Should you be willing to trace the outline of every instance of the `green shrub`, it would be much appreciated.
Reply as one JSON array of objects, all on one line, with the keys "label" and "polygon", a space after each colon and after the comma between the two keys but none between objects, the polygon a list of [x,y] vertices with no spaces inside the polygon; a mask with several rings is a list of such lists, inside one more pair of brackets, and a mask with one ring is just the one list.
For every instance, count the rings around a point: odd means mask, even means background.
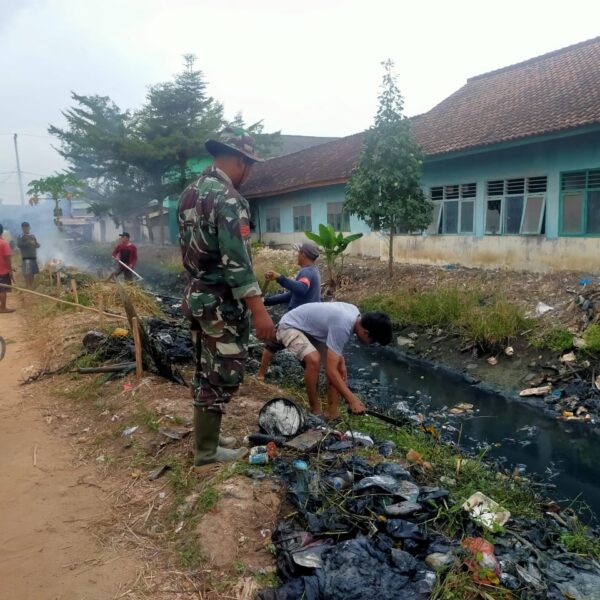
[{"label": "green shrub", "polygon": [[505,345],[519,335],[528,325],[528,321],[519,307],[502,299],[499,299],[490,304],[482,306],[471,307],[468,312],[463,313],[460,325],[469,339],[486,347],[494,347]]},{"label": "green shrub", "polygon": [[596,354],[600,353],[600,326],[596,324],[592,324],[587,328],[583,334],[583,338],[586,344],[585,349],[586,352],[592,354]]},{"label": "green shrub", "polygon": [[560,327],[552,327],[551,329],[535,334],[530,338],[530,342],[533,347],[542,349],[545,348],[558,353],[562,353],[570,349],[573,345],[573,335],[567,330]]}]

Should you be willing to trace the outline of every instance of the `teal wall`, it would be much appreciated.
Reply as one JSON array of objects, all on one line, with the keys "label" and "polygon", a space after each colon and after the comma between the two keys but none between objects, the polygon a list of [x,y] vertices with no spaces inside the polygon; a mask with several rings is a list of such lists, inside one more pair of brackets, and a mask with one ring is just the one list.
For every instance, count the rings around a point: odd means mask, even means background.
[{"label": "teal wall", "polygon": [[[546,238],[558,237],[560,173],[564,171],[600,168],[600,130],[592,132],[535,142],[517,142],[508,147],[449,158],[425,160],[423,171],[423,188],[428,193],[431,186],[447,185],[477,182],[474,218],[474,237],[482,237],[485,230],[485,184],[490,180],[538,176],[546,175],[548,179],[546,198]],[[345,185],[333,185],[264,198],[250,200],[255,218],[258,210],[261,234],[266,234],[265,208],[280,206],[281,234],[293,233],[293,206],[311,204],[312,229],[316,231],[319,223],[327,223],[326,202],[343,202]],[[351,232],[370,233],[368,226],[357,217],[351,216]]]},{"label": "teal wall", "polygon": [[429,193],[429,187],[434,186],[476,182],[477,186],[474,220],[474,235],[479,238],[485,234],[485,186],[487,181],[492,180],[546,175],[548,179],[546,198],[546,237],[551,239],[558,237],[560,182],[560,172],[574,170],[600,168],[600,131],[583,135],[571,136],[542,142],[519,145],[498,150],[449,159],[433,160],[426,160],[423,169],[423,183],[425,191]]},{"label": "teal wall", "polygon": [[[341,184],[303,190],[286,194],[250,200],[254,220],[257,220],[257,212],[260,223],[260,230],[261,234],[266,234],[266,224],[265,209],[273,207],[280,207],[280,213],[281,233],[293,233],[293,207],[309,204],[311,205],[311,213],[312,231],[317,232],[319,223],[327,224],[327,203],[344,202],[345,186]],[[350,228],[353,233],[369,233],[370,229],[363,221],[352,215],[350,219]],[[255,233],[259,232],[257,227]]]}]

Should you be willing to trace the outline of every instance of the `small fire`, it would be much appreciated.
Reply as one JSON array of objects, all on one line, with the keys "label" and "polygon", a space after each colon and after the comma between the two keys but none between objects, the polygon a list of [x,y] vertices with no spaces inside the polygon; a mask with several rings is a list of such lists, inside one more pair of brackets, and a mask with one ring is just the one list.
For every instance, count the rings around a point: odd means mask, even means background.
[{"label": "small fire", "polygon": [[64,268],[64,261],[60,259],[56,258],[53,258],[48,261],[47,265],[51,270],[58,271]]}]

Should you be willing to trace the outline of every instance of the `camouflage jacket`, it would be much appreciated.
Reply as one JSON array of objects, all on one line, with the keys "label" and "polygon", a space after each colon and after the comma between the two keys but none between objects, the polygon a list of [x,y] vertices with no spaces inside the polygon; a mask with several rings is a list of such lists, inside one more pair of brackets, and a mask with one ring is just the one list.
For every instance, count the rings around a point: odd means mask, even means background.
[{"label": "camouflage jacket", "polygon": [[252,269],[250,242],[250,210],[247,200],[236,191],[227,175],[212,165],[206,169],[197,181],[184,190],[180,198],[177,211],[180,243],[184,268],[192,275],[186,294],[191,310],[197,317],[200,307],[191,305],[191,299],[196,296],[194,304],[202,304],[204,298],[209,302],[217,298],[222,301],[229,299],[239,301],[243,298],[262,295]]}]

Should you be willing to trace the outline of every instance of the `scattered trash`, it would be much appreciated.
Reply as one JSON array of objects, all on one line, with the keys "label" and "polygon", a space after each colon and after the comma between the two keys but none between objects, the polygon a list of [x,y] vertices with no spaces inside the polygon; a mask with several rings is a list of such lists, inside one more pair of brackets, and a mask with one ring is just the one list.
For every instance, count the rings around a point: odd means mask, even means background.
[{"label": "scattered trash", "polygon": [[510,512],[503,508],[496,502],[480,492],[476,492],[462,505],[463,509],[468,512],[474,521],[493,531],[495,527],[504,525],[510,518]]},{"label": "scattered trash", "polygon": [[170,465],[165,464],[154,469],[148,474],[148,480],[152,481],[156,480],[166,473],[167,471],[171,469]]},{"label": "scattered trash", "polygon": [[474,582],[486,585],[499,585],[501,572],[499,563],[494,554],[494,546],[488,541],[481,538],[471,538],[462,539],[461,546],[467,550],[472,556],[465,561],[466,566],[472,574]]},{"label": "scattered trash", "polygon": [[509,357],[512,357],[514,354],[514,348],[511,346],[507,346],[504,350],[504,354]]},{"label": "scattered trash", "polygon": [[540,301],[536,306],[536,313],[537,315],[541,315],[545,314],[550,311],[554,310],[554,308]]},{"label": "scattered trash", "polygon": [[112,335],[118,337],[126,337],[129,335],[129,331],[127,329],[118,327],[113,330]]},{"label": "scattered trash", "polygon": [[268,401],[259,411],[258,422],[262,430],[268,434],[279,436],[290,437],[299,434],[303,429],[306,422],[306,414],[304,409],[292,400],[285,398],[275,398]]},{"label": "scattered trash", "polygon": [[269,455],[265,452],[263,453],[250,454],[248,460],[249,464],[256,465],[261,465],[268,464],[269,460]]},{"label": "scattered trash", "polygon": [[130,436],[131,435],[140,428],[138,427],[140,426],[133,426],[123,430],[122,435],[124,437]]},{"label": "scattered trash", "polygon": [[312,429],[285,442],[285,446],[291,448],[301,451],[309,451],[316,447],[324,438],[327,434],[327,431],[322,429]]},{"label": "scattered trash", "polygon": [[498,364],[498,361],[496,357],[492,356],[488,358],[486,362],[491,365],[494,366]]},{"label": "scattered trash", "polygon": [[397,345],[401,347],[406,347],[411,348],[415,346],[415,344],[414,340],[408,337],[398,336],[397,339]]},{"label": "scattered trash", "polygon": [[454,415],[460,415],[473,412],[474,405],[469,403],[459,403],[448,411],[449,414]]},{"label": "scattered trash", "polygon": [[564,363],[575,363],[577,360],[576,356],[574,352],[570,352],[565,354],[560,357],[560,361]]},{"label": "scattered trash", "polygon": [[410,448],[407,453],[406,458],[410,463],[416,464],[424,468],[429,470],[433,468],[430,462],[425,461],[420,453],[417,452]]},{"label": "scattered trash", "polygon": [[193,431],[191,428],[183,427],[162,427],[157,431],[162,435],[171,439],[176,440],[180,440],[189,435]]},{"label": "scattered trash", "polygon": [[545,386],[524,389],[518,394],[522,397],[533,396],[544,396],[550,393],[552,389],[552,385],[545,385]]},{"label": "scattered trash", "polygon": [[457,561],[456,557],[452,552],[445,553],[441,553],[437,552],[429,555],[425,558],[426,564],[430,566],[435,571],[441,571],[449,568],[453,566]]},{"label": "scattered trash", "polygon": [[573,346],[578,349],[582,349],[586,347],[587,343],[583,338],[579,337],[574,337],[573,340]]},{"label": "scattered trash", "polygon": [[584,278],[583,278],[578,281],[579,284],[583,286],[591,284],[593,282],[593,278],[592,276],[588,276]]},{"label": "scattered trash", "polygon": [[378,448],[379,454],[380,454],[385,457],[386,457],[390,456],[393,452],[396,446],[394,442],[390,440],[386,440],[380,444]]},{"label": "scattered trash", "polygon": [[373,439],[368,435],[358,431],[345,431],[343,439],[351,440],[355,445],[359,445],[365,447],[373,447],[374,443]]}]

